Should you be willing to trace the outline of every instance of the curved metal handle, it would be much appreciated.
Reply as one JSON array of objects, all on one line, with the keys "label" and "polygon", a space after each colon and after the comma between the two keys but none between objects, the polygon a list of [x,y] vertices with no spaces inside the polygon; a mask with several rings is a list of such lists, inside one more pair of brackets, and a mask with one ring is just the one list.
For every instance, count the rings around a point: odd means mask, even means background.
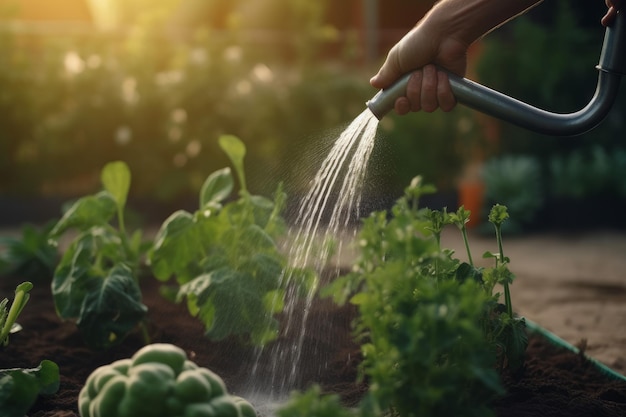
[{"label": "curved metal handle", "polygon": [[[611,26],[606,28],[598,69],[599,73],[595,94],[587,105],[577,112],[566,114],[548,112],[525,103],[477,83],[448,72],[451,88],[458,102],[474,109],[535,132],[557,136],[572,136],[582,134],[596,127],[609,112],[617,95],[622,75],[626,72],[626,24],[623,12],[620,12]],[[368,107],[379,120],[392,109],[397,98],[405,95],[407,84],[411,74],[407,74],[389,88],[382,90],[366,103]]]}]

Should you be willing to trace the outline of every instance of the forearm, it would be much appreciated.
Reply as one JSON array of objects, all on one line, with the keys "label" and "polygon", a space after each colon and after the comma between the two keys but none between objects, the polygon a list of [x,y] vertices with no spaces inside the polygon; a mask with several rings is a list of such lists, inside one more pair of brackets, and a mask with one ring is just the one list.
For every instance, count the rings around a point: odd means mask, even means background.
[{"label": "forearm", "polygon": [[543,0],[444,0],[437,3],[423,19],[423,23],[429,25],[441,25],[434,31],[445,32],[446,36],[454,38],[467,45],[472,43],[497,27],[541,2]]}]

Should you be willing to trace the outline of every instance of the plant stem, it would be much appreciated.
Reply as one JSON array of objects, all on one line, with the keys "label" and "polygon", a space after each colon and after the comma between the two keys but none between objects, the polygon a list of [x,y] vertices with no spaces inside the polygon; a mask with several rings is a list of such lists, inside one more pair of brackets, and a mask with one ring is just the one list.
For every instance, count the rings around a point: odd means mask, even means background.
[{"label": "plant stem", "polygon": [[6,321],[4,326],[1,330],[0,337],[0,344],[4,345],[7,338],[13,325],[27,300],[25,300],[26,292],[22,290],[18,290],[15,294],[15,297],[8,313]]},{"label": "plant stem", "polygon": [[[507,314],[512,318],[513,316],[513,312],[509,285],[508,279],[503,282],[505,301],[505,305],[507,310]],[[496,232],[496,237],[498,245],[499,253],[499,261],[504,263],[504,257],[502,241],[501,224],[495,224]]]},{"label": "plant stem", "polygon": [[123,207],[119,207],[118,205],[118,218],[119,228],[122,235],[126,236],[125,226],[124,221],[124,211]]},{"label": "plant stem", "polygon": [[463,239],[467,254],[469,263],[471,266],[475,266],[474,265],[469,245],[469,242],[467,234],[467,230],[464,224],[461,229]]}]

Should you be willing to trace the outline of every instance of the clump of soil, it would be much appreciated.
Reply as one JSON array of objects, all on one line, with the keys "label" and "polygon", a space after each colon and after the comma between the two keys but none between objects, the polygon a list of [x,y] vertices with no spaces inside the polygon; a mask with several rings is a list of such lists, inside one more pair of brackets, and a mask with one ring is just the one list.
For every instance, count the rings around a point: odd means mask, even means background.
[{"label": "clump of soil", "polygon": [[[539,337],[531,337],[526,366],[521,374],[516,376],[504,375],[504,381],[509,394],[495,403],[498,416],[507,417],[527,416],[560,417],[594,416],[615,417],[626,415],[626,382],[611,380],[581,356],[554,346]],[[61,369],[61,388],[57,394],[48,398],[40,398],[31,411],[30,417],[78,417],[77,396],[86,378],[95,368],[118,359],[129,357],[143,345],[139,333],[132,334],[120,345],[107,351],[97,352],[85,347],[74,323],[62,322],[56,315],[48,284],[35,284],[29,303],[19,318],[24,330],[12,336],[8,347],[0,351],[0,368],[19,367],[36,367],[43,358],[55,361]],[[148,325],[153,342],[173,343],[185,349],[192,360],[219,373],[232,393],[244,396],[249,384],[251,363],[256,354],[253,348],[242,346],[234,340],[211,342],[203,336],[203,324],[188,315],[185,305],[174,305],[160,296],[156,280],[145,280],[143,287],[144,302],[149,308]],[[301,363],[301,388],[312,382],[319,383],[326,391],[338,393],[347,404],[356,404],[367,387],[362,383],[356,383],[359,348],[350,337],[350,323],[355,311],[349,307],[337,308],[331,302],[316,303],[309,315],[308,321],[317,323],[306,336]],[[3,294],[11,294],[17,281],[4,279],[0,286]],[[261,378],[272,371],[262,356],[258,372]]]}]

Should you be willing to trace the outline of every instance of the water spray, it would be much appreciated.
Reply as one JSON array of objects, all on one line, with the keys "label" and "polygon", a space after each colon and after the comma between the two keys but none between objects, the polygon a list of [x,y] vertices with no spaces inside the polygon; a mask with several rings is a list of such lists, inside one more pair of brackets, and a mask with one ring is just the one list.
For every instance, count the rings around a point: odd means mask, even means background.
[{"label": "water spray", "polygon": [[[619,12],[611,26],[607,27],[597,68],[599,72],[596,90],[589,103],[579,111],[565,114],[545,111],[477,83],[444,70],[448,75],[452,91],[458,102],[486,114],[539,133],[556,136],[572,136],[582,134],[594,128],[603,120],[610,110],[617,95],[622,74],[626,74],[626,24],[623,12]],[[373,114],[380,120],[393,109],[396,99],[405,95],[407,85],[411,74],[407,74],[393,85],[380,91],[366,104]]]}]

